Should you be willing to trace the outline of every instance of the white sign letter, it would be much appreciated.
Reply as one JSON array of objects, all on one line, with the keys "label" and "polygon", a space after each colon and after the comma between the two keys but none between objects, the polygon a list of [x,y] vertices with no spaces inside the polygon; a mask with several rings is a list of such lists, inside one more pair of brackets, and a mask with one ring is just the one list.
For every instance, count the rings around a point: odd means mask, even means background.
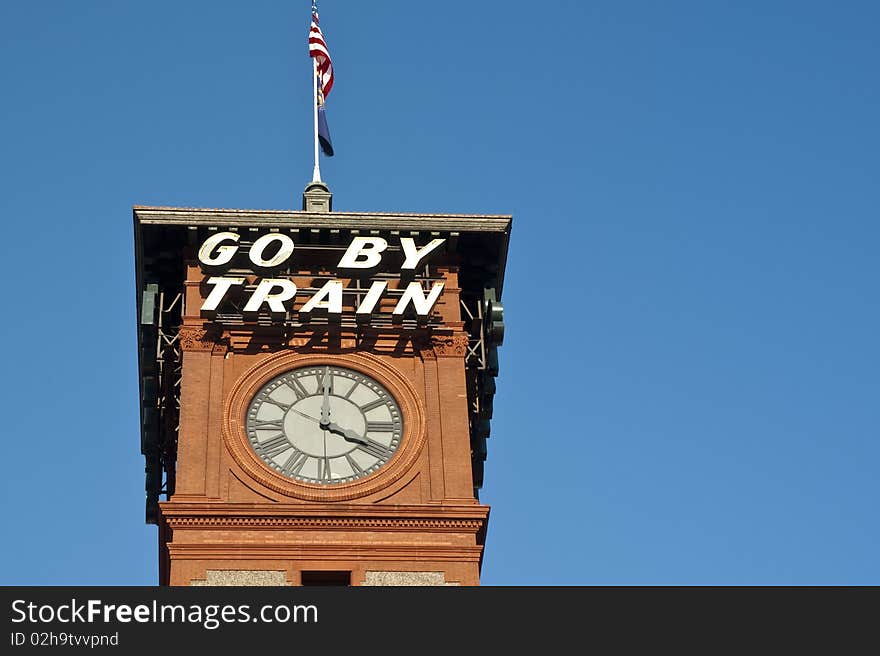
[{"label": "white sign letter", "polygon": [[[249,257],[251,261],[255,266],[263,268],[273,268],[283,263],[292,255],[294,248],[294,242],[289,236],[279,233],[269,233],[257,239],[251,248],[249,253]],[[276,241],[280,242],[280,247],[277,253],[272,257],[267,260],[263,258],[263,253],[269,244]]]},{"label": "white sign letter", "polygon": [[[329,280],[300,310],[300,315],[307,315],[316,309],[325,309],[330,317],[338,317],[342,315],[343,295],[343,286],[341,281],[335,280]],[[325,298],[329,300],[322,300]]]},{"label": "white sign letter", "polygon": [[433,283],[433,286],[427,297],[425,296],[420,283],[415,281],[409,283],[405,290],[403,295],[393,311],[394,318],[402,318],[409,304],[412,303],[418,317],[421,318],[427,318],[440,295],[444,287],[444,283],[438,282]]},{"label": "white sign letter", "polygon": [[[198,259],[203,265],[211,267],[218,267],[229,263],[239,248],[237,244],[240,238],[240,234],[229,232],[221,232],[213,235],[206,239],[199,250],[198,255]],[[219,245],[224,241],[231,241],[236,243],[236,245]]]},{"label": "white sign letter", "polygon": [[[268,303],[273,318],[280,319],[285,317],[287,312],[283,302],[294,298],[297,292],[297,287],[291,280],[266,278],[262,280],[243,309],[243,314],[252,316],[257,314],[264,303]],[[272,294],[272,290],[277,287],[282,290]]]},{"label": "white sign letter", "polygon": [[246,282],[244,277],[211,277],[206,282],[214,287],[200,308],[202,316],[213,318],[219,305],[223,300],[231,287],[237,285],[242,285]]},{"label": "white sign letter", "polygon": [[401,237],[400,240],[402,248],[406,257],[401,269],[403,271],[415,271],[424,259],[433,251],[444,243],[446,239],[434,239],[424,247],[420,249],[416,247],[414,239],[409,237]]},{"label": "white sign letter", "polygon": [[387,286],[387,281],[374,281],[366,295],[356,311],[356,318],[362,320],[369,319],[379,302]]},{"label": "white sign letter", "polygon": [[[380,237],[355,237],[346,251],[338,265],[339,269],[371,269],[381,264],[382,254],[387,248],[387,241]],[[366,259],[358,259],[362,257]]]}]

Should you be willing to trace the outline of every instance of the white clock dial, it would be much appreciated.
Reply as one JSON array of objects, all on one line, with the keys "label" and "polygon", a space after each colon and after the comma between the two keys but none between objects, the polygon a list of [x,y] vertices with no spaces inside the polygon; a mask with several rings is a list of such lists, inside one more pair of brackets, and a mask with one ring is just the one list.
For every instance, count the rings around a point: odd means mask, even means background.
[{"label": "white clock dial", "polygon": [[400,409],[393,396],[376,380],[357,371],[331,365],[295,369],[273,379],[256,394],[247,409],[246,430],[250,445],[265,464],[285,476],[298,481],[328,485],[350,482],[373,474],[386,464],[399,448],[403,429]]}]

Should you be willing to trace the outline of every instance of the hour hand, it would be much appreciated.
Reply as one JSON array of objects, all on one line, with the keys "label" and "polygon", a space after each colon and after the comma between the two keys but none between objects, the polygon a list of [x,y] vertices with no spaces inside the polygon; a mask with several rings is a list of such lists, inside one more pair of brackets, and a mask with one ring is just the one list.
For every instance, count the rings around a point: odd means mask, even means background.
[{"label": "hour hand", "polygon": [[328,383],[329,371],[329,367],[325,369],[324,377],[321,384],[323,392],[323,401],[321,409],[321,413],[320,424],[323,426],[330,423],[330,412],[329,395],[330,387]]},{"label": "hour hand", "polygon": [[340,427],[334,423],[329,423],[321,425],[327,430],[343,437],[347,440],[357,442],[363,444],[367,444],[363,437],[362,437],[355,432]]}]

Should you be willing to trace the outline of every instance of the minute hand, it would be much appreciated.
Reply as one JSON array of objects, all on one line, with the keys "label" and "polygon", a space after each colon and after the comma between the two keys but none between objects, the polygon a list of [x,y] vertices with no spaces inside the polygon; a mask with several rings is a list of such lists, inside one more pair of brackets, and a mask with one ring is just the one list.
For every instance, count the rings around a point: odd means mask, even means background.
[{"label": "minute hand", "polygon": [[347,440],[357,442],[365,445],[369,444],[364,438],[353,431],[345,429],[333,423],[322,424],[322,427],[331,432],[339,435],[343,437]]},{"label": "minute hand", "polygon": [[321,384],[323,391],[323,401],[321,409],[321,417],[320,424],[328,424],[330,417],[329,395],[330,389],[327,383],[327,378],[330,372],[326,371]]}]

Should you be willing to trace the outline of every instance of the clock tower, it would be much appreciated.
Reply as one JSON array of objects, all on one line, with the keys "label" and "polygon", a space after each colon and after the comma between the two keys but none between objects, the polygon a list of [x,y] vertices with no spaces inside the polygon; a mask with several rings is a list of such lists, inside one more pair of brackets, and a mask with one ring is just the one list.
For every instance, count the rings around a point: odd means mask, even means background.
[{"label": "clock tower", "polygon": [[167,585],[478,585],[490,508],[479,501],[504,324],[501,300],[511,216],[332,212],[330,190],[321,182],[307,186],[301,212],[134,207],[142,452],[146,463],[146,520],[159,528],[159,582]]}]

